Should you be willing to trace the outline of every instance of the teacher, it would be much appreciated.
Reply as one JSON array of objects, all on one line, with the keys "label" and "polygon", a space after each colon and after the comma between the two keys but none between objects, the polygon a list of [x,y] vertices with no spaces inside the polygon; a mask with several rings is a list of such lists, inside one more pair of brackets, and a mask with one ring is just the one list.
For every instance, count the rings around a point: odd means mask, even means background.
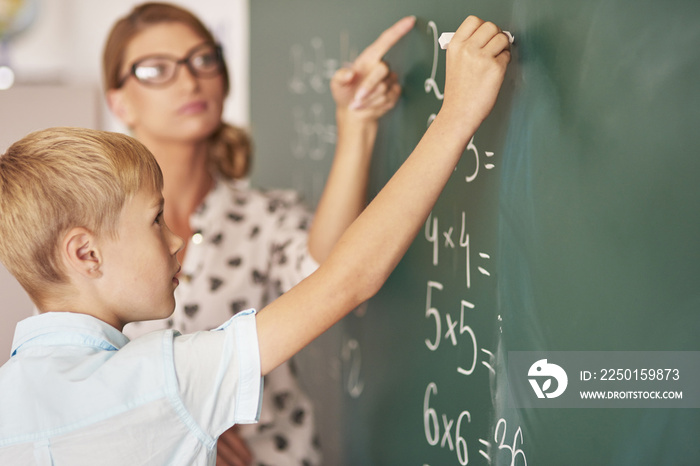
[{"label": "teacher", "polygon": [[[294,192],[253,190],[247,178],[251,165],[251,142],[246,132],[222,121],[223,102],[230,89],[229,73],[220,48],[211,33],[194,14],[175,5],[145,2],[114,24],[104,47],[103,68],[106,97],[111,110],[155,156],[164,174],[164,218],[170,229],[187,241],[178,258],[182,266],[180,285],[176,290],[176,308],[171,318],[127,327],[124,332],[133,337],[160,328],[173,328],[184,333],[215,328],[236,313],[247,308],[260,309],[311,273],[328,255],[338,238],[365,206],[368,172],[379,118],[394,106],[401,92],[396,77],[382,60],[383,55],[413,27],[414,18],[405,18],[387,30],[348,67],[336,71],[330,86],[336,105],[337,143],[331,172],[313,219]],[[321,463],[311,404],[300,389],[291,364],[284,364],[265,378],[260,424],[236,427],[219,438],[217,465],[269,464],[274,465],[316,465]]]}]

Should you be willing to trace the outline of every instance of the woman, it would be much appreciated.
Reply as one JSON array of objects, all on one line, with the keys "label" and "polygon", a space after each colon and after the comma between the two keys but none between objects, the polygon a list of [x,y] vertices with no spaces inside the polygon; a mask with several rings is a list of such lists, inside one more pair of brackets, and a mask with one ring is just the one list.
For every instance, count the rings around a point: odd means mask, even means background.
[{"label": "woman", "polygon": [[[177,306],[172,318],[165,322],[155,322],[126,330],[132,336],[167,326],[185,332],[214,328],[242,309],[260,308],[306,276],[325,259],[338,238],[364,207],[367,176],[379,117],[393,107],[401,93],[396,77],[380,59],[413,25],[413,18],[406,18],[389,29],[348,68],[337,71],[330,85],[336,104],[338,134],[335,160],[313,221],[293,193],[280,191],[262,192],[252,189],[246,180],[250,165],[251,145],[246,132],[221,122],[223,102],[229,90],[229,76],[219,48],[209,30],[190,12],[169,4],[149,3],[135,7],[129,15],[115,23],[105,46],[102,65],[109,107],[154,154],[164,174],[165,220],[172,230],[188,242],[178,256],[182,265],[181,284],[176,291]],[[301,391],[289,365],[285,365],[266,377],[260,424],[230,430],[218,440],[218,464],[250,464],[253,459],[260,464],[320,464],[320,456],[315,436],[310,403]]]}]

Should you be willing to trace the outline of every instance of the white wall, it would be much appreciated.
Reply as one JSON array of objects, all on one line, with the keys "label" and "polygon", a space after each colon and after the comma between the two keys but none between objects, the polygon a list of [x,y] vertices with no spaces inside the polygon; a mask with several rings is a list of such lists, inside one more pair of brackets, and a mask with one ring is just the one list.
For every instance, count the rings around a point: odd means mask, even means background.
[{"label": "white wall", "polygon": [[[116,19],[125,15],[139,0],[40,0],[39,13],[31,28],[10,43],[9,58],[17,77],[15,87],[7,91],[0,91],[0,154],[11,143],[30,131],[50,126],[65,125],[85,126],[117,131],[126,131],[109,112],[102,97],[101,82],[101,53],[107,33]],[[248,0],[173,0],[197,14],[214,32],[223,45],[232,80],[232,91],[225,108],[225,120],[246,127],[249,121],[249,77]],[[0,264],[0,366],[8,359],[16,321],[32,313],[31,303],[13,277]]]},{"label": "white wall", "polygon": [[[18,36],[10,45],[10,56],[19,78],[25,82],[59,82],[69,84],[81,84],[100,88],[100,73],[101,53],[107,33],[117,18],[124,16],[133,6],[143,2],[139,0],[40,0],[40,10],[34,25],[25,33]],[[172,0],[197,14],[214,32],[223,45],[232,77],[233,89],[225,111],[227,121],[245,126],[249,122],[248,85],[249,24],[248,0]],[[115,124],[110,117],[104,124],[108,127]]]}]

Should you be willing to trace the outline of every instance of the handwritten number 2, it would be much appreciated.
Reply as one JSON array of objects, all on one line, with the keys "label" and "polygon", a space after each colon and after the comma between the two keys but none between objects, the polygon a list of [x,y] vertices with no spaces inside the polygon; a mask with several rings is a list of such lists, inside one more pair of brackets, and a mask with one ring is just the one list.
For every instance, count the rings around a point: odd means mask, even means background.
[{"label": "handwritten number 2", "polygon": [[426,79],[424,86],[426,93],[434,92],[437,99],[443,100],[444,96],[442,92],[439,89],[435,80],[437,68],[439,46],[438,41],[438,34],[437,27],[434,21],[430,21],[428,24],[428,30],[433,32],[433,60],[431,74],[430,78]]}]

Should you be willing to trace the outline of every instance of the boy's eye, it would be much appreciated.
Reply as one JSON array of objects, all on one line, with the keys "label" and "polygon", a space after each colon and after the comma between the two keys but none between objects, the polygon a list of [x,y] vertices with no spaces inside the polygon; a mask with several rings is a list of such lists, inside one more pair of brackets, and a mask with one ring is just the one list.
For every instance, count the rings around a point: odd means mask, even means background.
[{"label": "boy's eye", "polygon": [[162,224],[163,216],[163,211],[159,212],[154,221],[155,224]]}]

